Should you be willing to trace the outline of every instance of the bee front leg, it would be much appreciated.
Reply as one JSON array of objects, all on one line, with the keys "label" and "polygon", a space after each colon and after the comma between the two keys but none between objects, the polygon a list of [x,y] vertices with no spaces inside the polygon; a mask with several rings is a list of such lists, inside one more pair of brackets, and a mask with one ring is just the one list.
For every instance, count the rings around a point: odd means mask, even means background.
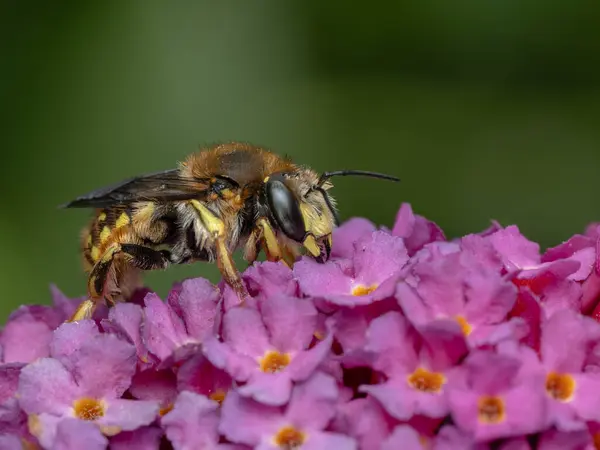
[{"label": "bee front leg", "polygon": [[272,228],[265,218],[261,218],[256,221],[258,226],[261,231],[262,237],[262,241],[267,258],[270,261],[277,261],[281,260],[283,256],[281,248],[274,232]]},{"label": "bee front leg", "polygon": [[89,274],[88,281],[88,299],[81,303],[68,322],[72,322],[91,318],[99,302],[104,300],[113,304],[111,288],[122,288],[121,283],[126,278],[127,272],[134,269],[147,270],[165,269],[170,262],[163,253],[150,248],[135,244],[120,243],[113,243],[104,252]]},{"label": "bee front leg", "polygon": [[270,261],[283,261],[288,267],[292,267],[299,253],[292,248],[285,245],[281,246],[271,226],[265,218],[261,218],[256,222],[261,232],[262,241],[267,258]]},{"label": "bee front leg", "polygon": [[226,238],[225,226],[222,220],[217,217],[205,206],[200,202],[196,200],[190,200],[191,205],[196,209],[203,225],[212,237],[215,244],[218,268],[228,284],[232,287],[242,301],[249,297],[249,294],[234,263],[232,256],[227,247]]}]

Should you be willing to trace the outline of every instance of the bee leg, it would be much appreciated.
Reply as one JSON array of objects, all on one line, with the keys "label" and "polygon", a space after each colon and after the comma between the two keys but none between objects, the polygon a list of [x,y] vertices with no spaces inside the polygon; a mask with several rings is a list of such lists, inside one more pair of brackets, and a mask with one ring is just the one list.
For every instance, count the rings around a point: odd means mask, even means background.
[{"label": "bee leg", "polygon": [[262,232],[259,228],[255,228],[250,235],[245,245],[244,250],[244,259],[250,264],[255,262],[261,249],[262,236]]},{"label": "bee leg", "polygon": [[292,267],[299,253],[294,249],[285,245],[280,245],[272,228],[266,219],[262,218],[257,221],[258,226],[261,231],[262,242],[268,261],[283,261],[288,267]]},{"label": "bee leg", "polygon": [[228,284],[232,287],[242,301],[250,296],[234,263],[232,256],[227,247],[225,227],[224,223],[199,201],[195,200],[190,200],[190,202],[197,211],[201,220],[203,225],[213,238],[216,247],[217,261],[218,268]]},{"label": "bee leg", "polygon": [[68,321],[72,322],[91,318],[99,302],[104,300],[112,306],[114,302],[107,282],[114,276],[114,282],[118,286],[126,274],[127,270],[134,268],[144,270],[165,269],[170,262],[163,253],[137,244],[122,244],[114,243],[108,247],[93,268],[88,278],[88,294],[89,298],[81,303],[73,315]]},{"label": "bee leg", "polygon": [[261,218],[257,220],[257,224],[260,229],[262,233],[262,241],[268,261],[277,261],[282,260],[283,256],[281,248],[274,232],[272,228],[265,218]]},{"label": "bee leg", "polygon": [[282,250],[283,254],[283,260],[288,267],[292,268],[297,259],[300,254],[297,250],[296,248],[288,246],[283,246]]}]

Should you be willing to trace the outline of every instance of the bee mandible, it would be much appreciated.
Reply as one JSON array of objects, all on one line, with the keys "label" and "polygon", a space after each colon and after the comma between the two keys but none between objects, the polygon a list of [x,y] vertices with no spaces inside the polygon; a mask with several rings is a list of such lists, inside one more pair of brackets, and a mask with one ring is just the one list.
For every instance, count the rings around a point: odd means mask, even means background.
[{"label": "bee mandible", "polygon": [[118,301],[126,301],[139,285],[141,271],[165,269],[172,264],[186,264],[198,261],[216,262],[223,277],[243,302],[249,295],[232,258],[232,253],[241,248],[245,260],[252,264],[262,249],[270,261],[282,261],[291,267],[301,253],[305,252],[321,263],[330,257],[333,230],[339,223],[335,202],[328,192],[332,186],[330,177],[345,175],[360,175],[398,181],[396,177],[368,171],[342,170],[318,174],[310,168],[296,165],[288,158],[281,157],[263,148],[240,142],[230,142],[203,149],[191,155],[176,168],[133,178],[79,197],[63,206],[67,208],[95,208],[93,219],[83,231],[81,244],[85,271],[88,275],[87,288],[88,298],[80,304],[70,321],[90,318],[99,302],[105,301],[110,307]]}]

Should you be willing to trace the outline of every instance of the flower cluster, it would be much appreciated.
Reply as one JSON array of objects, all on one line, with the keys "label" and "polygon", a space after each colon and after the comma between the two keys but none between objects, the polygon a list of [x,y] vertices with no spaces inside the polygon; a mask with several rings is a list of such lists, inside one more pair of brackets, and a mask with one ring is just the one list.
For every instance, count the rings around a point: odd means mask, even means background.
[{"label": "flower cluster", "polygon": [[252,297],[242,305],[227,284],[213,285],[205,279],[191,279],[175,285],[165,302],[149,290],[139,291],[130,302],[96,311],[93,320],[64,323],[81,299],[68,299],[54,288],[54,306],[21,306],[9,318],[0,335],[0,449],[161,449],[408,449],[591,449],[600,447],[600,305],[600,226],[596,225],[543,253],[513,225],[505,228],[496,223],[483,232],[448,241],[438,226],[413,212],[409,204],[403,204],[392,229],[378,228],[366,219],[352,218],[335,231],[331,260],[322,265],[305,256],[290,269],[282,263],[260,262],[248,267],[242,275]]}]

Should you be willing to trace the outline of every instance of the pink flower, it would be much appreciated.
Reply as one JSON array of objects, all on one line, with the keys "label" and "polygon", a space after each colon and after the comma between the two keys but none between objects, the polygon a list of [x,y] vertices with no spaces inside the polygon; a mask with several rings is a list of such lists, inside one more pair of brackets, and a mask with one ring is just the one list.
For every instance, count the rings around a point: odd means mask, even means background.
[{"label": "pink flower", "polygon": [[57,312],[47,306],[31,305],[33,306],[22,306],[11,314],[0,335],[0,361],[6,363],[12,363],[16,362],[27,363],[49,355],[49,347],[53,331],[63,320]]},{"label": "pink flower", "polygon": [[455,423],[466,433],[472,434],[477,441],[485,441],[534,433],[541,431],[546,427],[545,400],[543,377],[537,369],[539,365],[536,355],[529,349],[523,348],[514,356],[479,350],[472,352],[461,366],[455,370],[449,378],[447,389],[450,408]]},{"label": "pink flower", "polygon": [[439,226],[423,217],[413,213],[411,205],[407,203],[403,203],[397,214],[395,223],[392,231],[392,235],[402,237],[409,255],[413,255],[427,244],[437,241],[446,241],[445,235]]},{"label": "pink flower", "polygon": [[271,449],[284,448],[321,449],[354,450],[358,448],[355,440],[345,435],[324,431],[334,416],[338,393],[334,379],[322,373],[316,373],[305,382],[295,387],[289,403],[285,408],[264,405],[233,392],[228,395],[223,405],[220,430],[230,441],[248,445],[258,449]]},{"label": "pink flower", "polygon": [[158,414],[158,404],[154,402],[128,400],[120,398],[129,386],[135,370],[135,348],[113,335],[99,333],[93,321],[83,321],[78,323],[65,324],[58,328],[52,343],[52,358],[42,358],[23,368],[20,375],[18,389],[19,404],[26,413],[34,416],[37,424],[29,427],[45,448],[51,445],[69,434],[71,429],[91,429],[86,425],[65,425],[64,435],[59,426],[63,419],[74,417],[95,425],[106,434],[111,435],[123,430],[132,430],[152,422]]},{"label": "pink flower", "polygon": [[223,279],[216,286],[202,278],[175,283],[165,302],[146,288],[138,289],[128,303],[98,307],[92,320],[63,324],[79,304],[52,287],[53,306],[25,305],[13,312],[0,333],[0,448],[148,450],[166,446],[178,450],[209,448],[218,450],[297,449],[519,450],[590,449],[600,440],[600,304],[600,228],[597,224],[544,252],[514,226],[503,227],[495,221],[487,230],[448,241],[438,225],[413,212],[411,205],[403,203],[391,230],[363,218],[353,218],[334,230],[331,258],[323,264],[304,256],[291,269],[281,262],[256,262],[240,273],[250,295],[243,304]]},{"label": "pink flower", "polygon": [[161,419],[161,424],[164,428],[167,436],[176,450],[209,448],[214,449],[224,448],[219,443],[219,433],[218,429],[219,419],[218,404],[203,396],[191,392],[183,391],[179,395],[172,410]]},{"label": "pink flower", "polygon": [[289,400],[293,382],[306,380],[326,358],[333,338],[329,335],[309,350],[317,324],[317,311],[309,300],[280,296],[274,296],[261,305],[262,314],[256,309],[236,306],[225,313],[223,321],[223,342],[211,335],[204,341],[204,354],[218,368],[223,370],[236,380],[246,383],[238,389],[239,395],[251,397],[260,402],[271,405],[283,405]]},{"label": "pink flower", "polygon": [[541,361],[545,370],[543,384],[548,398],[548,412],[550,423],[563,431],[580,430],[586,428],[586,421],[600,421],[600,366],[591,365],[590,353],[600,341],[600,323],[569,310],[564,310],[556,313],[542,324],[541,353]]},{"label": "pink flower", "polygon": [[321,298],[338,305],[364,305],[393,296],[396,283],[402,269],[408,260],[408,255],[402,239],[393,236],[383,231],[377,231],[362,238],[354,243],[354,252],[351,260],[342,259],[330,261],[324,264],[320,264],[312,260],[305,258],[297,262],[294,267],[294,274],[297,278],[301,290],[305,295],[317,298]]},{"label": "pink flower", "polygon": [[171,291],[167,302],[162,302],[156,294],[148,294],[145,299],[145,317],[141,332],[142,339],[149,352],[157,357],[162,363],[161,368],[185,359],[198,350],[204,338],[214,333],[216,313],[220,295],[216,287],[205,279],[185,280],[179,289]]},{"label": "pink flower", "polygon": [[416,326],[426,325],[433,320],[455,320],[461,327],[469,343],[473,346],[496,343],[503,340],[521,337],[527,333],[525,322],[519,318],[506,320],[516,300],[516,288],[505,278],[488,266],[474,259],[470,253],[458,251],[447,254],[436,253],[417,263],[412,269],[414,280],[399,283],[396,290],[396,296],[401,307],[408,319]]},{"label": "pink flower", "polygon": [[449,370],[465,356],[468,350],[459,325],[452,321],[440,321],[421,328],[419,335],[412,330],[407,322],[399,313],[390,312],[374,320],[371,324],[367,333],[369,337],[366,350],[374,354],[373,368],[386,376],[387,381],[379,384],[361,386],[361,390],[368,393],[379,401],[389,414],[400,420],[407,420],[418,414],[434,418],[445,417],[449,412],[445,391]]}]

